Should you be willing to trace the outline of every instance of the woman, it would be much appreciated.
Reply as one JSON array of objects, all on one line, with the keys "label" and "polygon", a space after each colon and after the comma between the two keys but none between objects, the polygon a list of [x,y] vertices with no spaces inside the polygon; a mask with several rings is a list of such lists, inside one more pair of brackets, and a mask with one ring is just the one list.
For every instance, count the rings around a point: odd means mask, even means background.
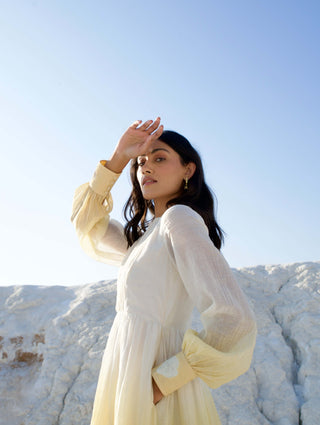
[{"label": "woman", "polygon": [[[103,262],[120,265],[117,290],[116,314],[102,361],[93,410],[91,425],[215,425],[220,424],[209,387],[216,388],[245,372],[249,367],[255,342],[256,328],[251,310],[230,269],[220,252],[223,235],[214,217],[213,197],[205,183],[200,157],[187,140],[176,132],[164,131],[159,118],[144,123],[137,121],[131,125],[121,138],[110,160],[100,162],[91,181],[79,187],[75,193],[72,218],[82,247],[92,257]],[[127,224],[123,230],[120,223],[108,217],[112,207],[111,189],[122,171],[131,159],[132,193],[126,205]],[[198,333],[188,327],[194,305],[201,314],[203,331]]]}]

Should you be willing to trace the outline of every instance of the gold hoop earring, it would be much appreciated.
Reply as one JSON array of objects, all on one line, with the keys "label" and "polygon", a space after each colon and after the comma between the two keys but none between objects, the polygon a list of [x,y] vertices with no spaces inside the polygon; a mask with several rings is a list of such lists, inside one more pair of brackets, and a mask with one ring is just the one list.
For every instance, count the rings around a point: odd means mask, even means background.
[{"label": "gold hoop earring", "polygon": [[185,179],[185,184],[184,189],[187,190],[188,188],[188,178]]}]

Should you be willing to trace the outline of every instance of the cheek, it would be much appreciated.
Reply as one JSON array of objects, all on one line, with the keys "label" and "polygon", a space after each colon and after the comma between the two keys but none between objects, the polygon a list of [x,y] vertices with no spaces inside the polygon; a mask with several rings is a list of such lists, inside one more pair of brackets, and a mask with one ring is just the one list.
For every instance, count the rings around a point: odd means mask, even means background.
[{"label": "cheek", "polygon": [[142,174],[139,168],[138,168],[136,172],[136,177],[139,183],[140,183],[142,178]]}]

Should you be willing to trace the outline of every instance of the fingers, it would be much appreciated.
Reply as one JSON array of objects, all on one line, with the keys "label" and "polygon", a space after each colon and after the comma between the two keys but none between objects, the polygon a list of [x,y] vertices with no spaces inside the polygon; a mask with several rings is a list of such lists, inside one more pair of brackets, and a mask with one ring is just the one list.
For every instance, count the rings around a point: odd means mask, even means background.
[{"label": "fingers", "polygon": [[152,139],[155,140],[153,139],[158,139],[161,135],[163,133],[164,127],[163,125],[160,125],[156,131],[152,134]]},{"label": "fingers", "polygon": [[160,122],[160,117],[159,117],[153,122],[154,123],[147,128],[147,132],[150,134],[154,132],[159,126]]},{"label": "fingers", "polygon": [[157,140],[161,135],[163,131],[164,127],[162,124],[155,132],[149,135],[145,143],[144,147],[147,151],[150,148],[151,144],[154,140]]},{"label": "fingers", "polygon": [[[160,122],[160,117],[159,117],[155,120],[148,120],[145,122],[138,128],[136,127],[140,124],[136,125],[137,121],[130,127],[135,128],[142,131],[146,131],[149,134],[153,133],[159,126]],[[142,122],[141,120],[140,123]]]},{"label": "fingers", "polygon": [[141,120],[137,120],[134,122],[133,123],[129,128],[135,129],[139,126],[142,121]]},{"label": "fingers", "polygon": [[144,131],[148,129],[151,124],[152,124],[153,120],[148,120],[139,127],[138,130],[140,130]]}]

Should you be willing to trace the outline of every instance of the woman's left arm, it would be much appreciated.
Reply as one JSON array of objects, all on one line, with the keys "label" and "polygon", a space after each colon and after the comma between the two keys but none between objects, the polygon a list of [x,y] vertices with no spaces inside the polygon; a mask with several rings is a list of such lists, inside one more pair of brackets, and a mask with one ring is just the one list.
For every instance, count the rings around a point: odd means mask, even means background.
[{"label": "woman's left arm", "polygon": [[171,254],[188,294],[195,302],[197,308],[200,313],[204,331],[198,333],[191,329],[186,331],[182,345],[182,351],[156,367],[152,371],[152,376],[164,396],[168,395],[196,377],[200,377],[204,381],[213,389],[236,378],[248,370],[254,349],[256,336],[256,326],[253,314],[246,299],[225,259],[209,238],[208,230],[201,216],[187,206],[177,205],[170,208],[163,217],[163,221],[168,249]]}]

